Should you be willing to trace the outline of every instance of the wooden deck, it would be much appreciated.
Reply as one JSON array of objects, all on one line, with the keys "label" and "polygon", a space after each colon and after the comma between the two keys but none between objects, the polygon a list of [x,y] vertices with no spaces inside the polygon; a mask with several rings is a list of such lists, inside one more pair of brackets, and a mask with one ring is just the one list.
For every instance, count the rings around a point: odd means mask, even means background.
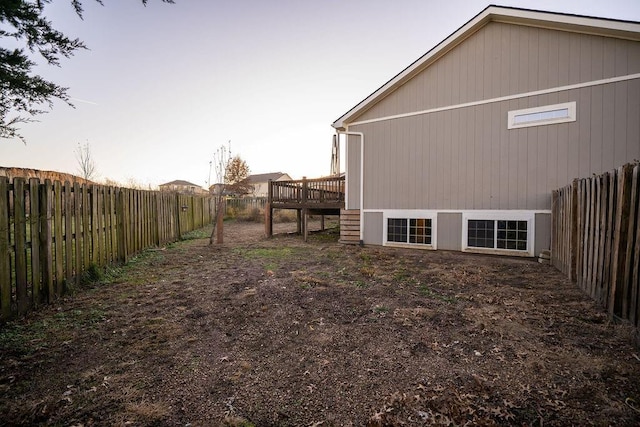
[{"label": "wooden deck", "polygon": [[293,209],[297,211],[298,217],[298,230],[306,239],[308,234],[307,223],[309,215],[339,215],[344,206],[345,195],[344,188],[345,180],[344,176],[324,178],[283,181],[269,181],[268,200],[265,209],[265,232],[268,237],[272,236],[273,230],[272,213],[274,209]]}]

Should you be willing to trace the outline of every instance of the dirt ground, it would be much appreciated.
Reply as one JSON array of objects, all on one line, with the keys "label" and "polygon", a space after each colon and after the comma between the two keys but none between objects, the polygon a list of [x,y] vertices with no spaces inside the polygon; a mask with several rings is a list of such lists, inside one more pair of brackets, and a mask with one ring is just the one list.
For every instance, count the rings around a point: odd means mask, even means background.
[{"label": "dirt ground", "polygon": [[[125,267],[109,270],[100,282],[78,290],[74,294],[23,319],[0,326],[0,425],[129,426],[410,426],[433,425],[640,425],[640,350],[634,346],[630,327],[608,322],[605,313],[553,268],[530,260],[456,253],[340,245],[336,233],[314,234],[306,244],[300,237],[284,234],[264,240],[262,224],[233,222],[225,224],[225,244],[209,246],[205,233],[195,233],[187,240],[142,254]],[[276,224],[276,233],[293,229],[296,224]]]}]

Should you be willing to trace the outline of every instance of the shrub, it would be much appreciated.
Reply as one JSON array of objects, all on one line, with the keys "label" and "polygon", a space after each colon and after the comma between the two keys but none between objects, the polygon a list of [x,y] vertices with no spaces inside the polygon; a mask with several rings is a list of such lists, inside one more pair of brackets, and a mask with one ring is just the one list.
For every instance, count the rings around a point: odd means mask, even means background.
[{"label": "shrub", "polygon": [[250,222],[264,222],[264,216],[263,211],[256,207],[250,209],[242,211],[237,218],[240,220]]},{"label": "shrub", "polygon": [[95,263],[91,263],[88,267],[86,271],[82,275],[82,283],[86,285],[98,282],[102,280],[103,274],[99,267]]},{"label": "shrub", "polygon": [[293,222],[297,221],[297,215],[295,210],[279,209],[275,209],[273,212],[273,222],[280,223],[286,223]]}]

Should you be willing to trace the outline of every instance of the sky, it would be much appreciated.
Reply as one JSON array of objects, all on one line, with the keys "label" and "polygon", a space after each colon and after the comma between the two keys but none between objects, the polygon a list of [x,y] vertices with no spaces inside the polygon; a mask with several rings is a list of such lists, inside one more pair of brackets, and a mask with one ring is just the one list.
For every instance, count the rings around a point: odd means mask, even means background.
[{"label": "sky", "polygon": [[[296,179],[329,175],[334,121],[489,5],[489,1],[471,0],[175,0],[175,5],[149,0],[145,8],[140,0],[103,0],[104,7],[93,0],[84,0],[84,20],[75,15],[70,0],[55,0],[44,9],[55,28],[73,38],[79,38],[89,47],[62,61],[60,67],[38,64],[36,73],[66,88],[76,108],[57,101],[50,112],[36,117],[38,122],[21,125],[21,132],[27,141],[0,139],[0,166],[30,168],[80,174],[76,153],[78,146],[88,144],[97,168],[96,181],[112,180],[125,185],[155,186],[174,180],[186,180],[204,187],[215,182],[215,170],[210,165],[222,145],[246,161],[252,174],[283,172]],[[618,19],[640,21],[640,0],[503,0],[499,5]]]}]

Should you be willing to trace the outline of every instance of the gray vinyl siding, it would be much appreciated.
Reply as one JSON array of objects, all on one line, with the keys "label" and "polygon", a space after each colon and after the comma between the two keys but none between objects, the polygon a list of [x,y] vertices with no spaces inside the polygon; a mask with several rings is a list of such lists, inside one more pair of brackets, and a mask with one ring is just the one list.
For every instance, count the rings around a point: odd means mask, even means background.
[{"label": "gray vinyl siding", "polygon": [[546,250],[550,249],[551,245],[551,214],[545,214],[539,213],[535,215],[535,225],[534,248],[534,254],[539,255],[542,250]]},{"label": "gray vinyl siding", "polygon": [[445,54],[427,68],[352,121],[358,121],[469,102],[619,76],[640,72],[640,43],[634,41],[503,23],[491,22]]},{"label": "gray vinyl siding", "polygon": [[438,213],[437,218],[437,248],[440,250],[454,250],[461,251],[462,231],[462,213]]},{"label": "gray vinyl siding", "polygon": [[359,209],[360,187],[360,146],[361,142],[359,136],[347,136],[346,157],[346,170],[349,172],[346,176],[346,197],[347,197],[345,209]]},{"label": "gray vinyl siding", "polygon": [[379,212],[364,212],[364,226],[363,231],[365,244],[382,245],[383,243],[383,214]]},{"label": "gray vinyl siding", "polygon": [[[452,209],[547,210],[551,208],[551,192],[569,183],[574,179],[601,173],[640,158],[640,79],[630,80],[536,96],[353,126],[349,130],[365,132],[365,177],[364,208],[369,209]],[[560,103],[576,101],[576,122],[507,130],[507,111]],[[349,144],[349,208],[357,207],[359,191],[353,184],[359,179],[359,164],[354,157],[359,160],[359,141]]]},{"label": "gray vinyl siding", "polygon": [[[547,211],[551,210],[551,192],[577,179],[599,174],[640,158],[640,79],[636,78],[536,95],[523,96],[532,92],[640,73],[640,42],[609,37],[494,22],[490,22],[441,56],[359,115],[344,122],[349,131],[363,132],[365,136],[363,168],[364,179],[363,208],[367,210],[413,210],[446,211],[437,213],[437,249],[461,250],[463,211],[504,211],[507,220],[509,211],[535,212],[533,246],[536,255],[550,247],[551,218]],[[576,122],[512,129],[507,128],[508,111],[565,103],[576,102]],[[360,209],[360,137],[349,137],[347,149],[348,209]],[[380,244],[384,241],[382,213],[365,212],[364,243]],[[494,99],[514,95],[518,98],[498,101]],[[459,107],[473,101],[480,105]],[[443,111],[423,112],[438,108],[449,108]],[[421,112],[403,117],[388,117]]]}]

